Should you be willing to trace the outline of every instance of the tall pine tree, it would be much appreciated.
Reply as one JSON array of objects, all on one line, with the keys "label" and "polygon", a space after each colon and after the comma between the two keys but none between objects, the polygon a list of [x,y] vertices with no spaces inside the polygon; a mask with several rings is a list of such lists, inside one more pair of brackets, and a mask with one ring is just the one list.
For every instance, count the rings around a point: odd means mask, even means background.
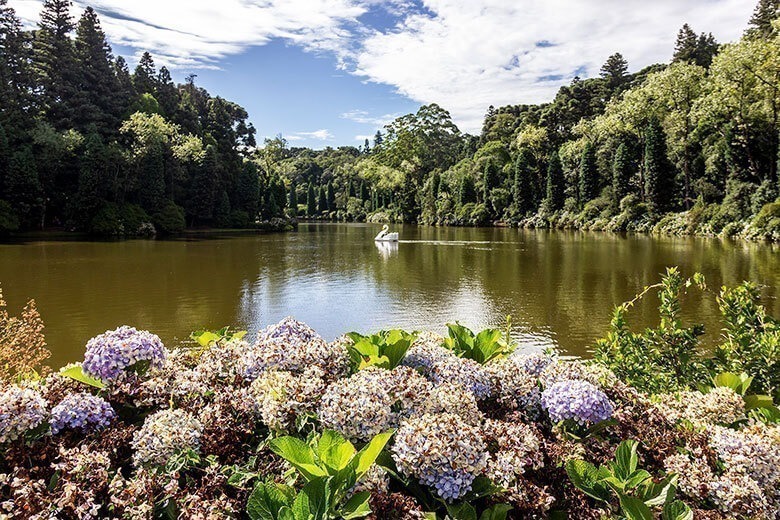
[{"label": "tall pine tree", "polygon": [[535,211],[537,207],[537,202],[535,190],[535,180],[536,176],[533,153],[527,148],[521,148],[516,158],[514,165],[514,180],[512,193],[513,197],[515,214],[519,217],[523,217]]},{"label": "tall pine tree", "polygon": [[621,201],[630,193],[631,187],[630,187],[632,172],[632,167],[630,155],[627,145],[623,142],[617,148],[613,162],[612,169],[612,179],[613,211],[617,212],[620,208]]},{"label": "tall pine tree", "polygon": [[308,186],[307,195],[307,216],[311,217],[315,215],[317,210],[317,202],[316,198],[314,185],[310,182]]},{"label": "tall pine tree", "polygon": [[780,0],[759,0],[759,1],[749,22],[749,26],[745,33],[748,38],[757,38],[770,39],[777,33],[772,21],[777,20],[780,15]]},{"label": "tall pine tree", "polygon": [[645,152],[644,163],[645,185],[645,199],[651,213],[661,214],[671,209],[674,186],[674,170],[667,156],[666,139],[664,132],[658,120],[653,117],[645,129]]},{"label": "tall pine tree", "polygon": [[580,207],[582,207],[589,201],[594,199],[598,194],[599,182],[595,148],[593,147],[592,143],[587,142],[584,147],[579,168],[579,197]]},{"label": "tall pine tree", "polygon": [[546,205],[550,211],[557,211],[563,208],[565,200],[565,179],[559,153],[556,151],[550,155],[548,163],[546,186]]}]

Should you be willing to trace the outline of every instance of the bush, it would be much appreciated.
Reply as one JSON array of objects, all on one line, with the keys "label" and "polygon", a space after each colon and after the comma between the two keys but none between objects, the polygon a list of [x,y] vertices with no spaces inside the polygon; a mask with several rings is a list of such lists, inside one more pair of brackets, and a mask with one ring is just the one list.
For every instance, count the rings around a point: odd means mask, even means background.
[{"label": "bush", "polygon": [[0,200],[0,235],[19,230],[19,220],[11,205],[7,202],[3,200]]},{"label": "bush", "polygon": [[490,222],[490,215],[487,209],[484,204],[477,204],[471,213],[469,221],[470,224],[476,226],[487,226]]},{"label": "bush", "polygon": [[466,203],[460,207],[457,211],[457,224],[461,225],[465,225],[469,224],[473,212],[475,207],[475,203]]},{"label": "bush", "polygon": [[185,219],[184,210],[173,202],[169,200],[162,209],[154,215],[153,219],[156,227],[162,232],[168,234],[174,234],[179,233],[185,229],[186,224]]},{"label": "bush", "polygon": [[89,225],[89,233],[99,236],[108,237],[117,236],[121,236],[125,234],[125,227],[121,217],[118,205],[114,203],[105,203],[98,211],[92,219]]},{"label": "bush", "polygon": [[252,223],[249,215],[246,211],[240,210],[233,210],[230,215],[229,223],[230,227],[237,228],[245,228],[249,227]]},{"label": "bush", "polygon": [[119,207],[119,214],[124,226],[125,233],[134,235],[145,234],[144,231],[152,221],[152,219],[143,208],[134,204],[124,204]]}]

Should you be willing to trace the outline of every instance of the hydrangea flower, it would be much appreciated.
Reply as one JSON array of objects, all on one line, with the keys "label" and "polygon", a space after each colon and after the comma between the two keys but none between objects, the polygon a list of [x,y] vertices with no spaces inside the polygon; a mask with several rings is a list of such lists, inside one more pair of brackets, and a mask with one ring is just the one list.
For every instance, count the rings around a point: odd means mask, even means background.
[{"label": "hydrangea flower", "polygon": [[475,396],[458,383],[442,383],[431,390],[419,411],[426,413],[452,413],[457,415],[462,419],[469,424],[476,425],[480,424],[484,416],[480,411]]},{"label": "hydrangea flower", "polygon": [[311,366],[318,366],[330,381],[345,376],[349,370],[349,359],[347,349],[343,343],[336,342],[329,344],[308,326],[289,317],[274,325],[271,325],[258,333],[258,339],[254,346],[250,348],[244,357],[244,377],[252,382],[265,370],[273,369],[300,373]]},{"label": "hydrangea flower", "polygon": [[512,356],[504,360],[487,365],[486,369],[491,379],[492,393],[498,403],[512,410],[520,409],[536,413],[539,407],[540,391],[536,377],[527,370],[524,358]]},{"label": "hydrangea flower", "polygon": [[488,458],[484,442],[478,427],[470,425],[454,414],[426,414],[403,420],[396,434],[392,451],[392,455],[400,471],[405,475],[417,478],[420,483],[433,489],[443,500],[452,501],[460,498],[470,491],[474,479],[484,472]]},{"label": "hydrangea flower", "polygon": [[134,451],[134,461],[137,466],[151,465],[161,466],[166,464],[175,453],[189,449],[198,450],[200,445],[200,438],[203,428],[200,422],[189,413],[181,409],[172,410],[168,409],[157,412],[147,417],[141,429],[134,434],[132,444]]},{"label": "hydrangea flower", "polygon": [[429,378],[436,385],[447,383],[454,383],[459,384],[473,394],[478,401],[486,398],[491,394],[492,388],[490,376],[485,367],[470,359],[453,357],[443,359],[434,363],[431,368]]},{"label": "hydrangea flower", "polygon": [[554,357],[546,353],[538,352],[528,354],[516,352],[509,358],[520,364],[527,373],[535,377],[539,377],[546,367],[555,361]]},{"label": "hydrangea flower", "polygon": [[321,400],[318,415],[323,427],[337,431],[351,440],[368,441],[375,435],[391,428],[395,424],[396,416],[393,410],[394,399],[386,389],[373,377],[363,375],[359,372],[349,378],[340,380],[333,383],[327,388]]},{"label": "hydrangea flower", "polygon": [[551,419],[555,423],[566,420],[571,420],[581,425],[591,425],[609,419],[614,411],[613,405],[606,395],[594,385],[586,381],[574,380],[563,380],[553,384],[544,390],[541,397],[542,408],[547,411]]},{"label": "hydrangea flower", "polygon": [[698,391],[683,391],[676,395],[672,394],[661,395],[656,408],[669,419],[674,422],[685,419],[696,425],[701,426],[716,424],[723,424],[728,425],[745,418],[745,407],[743,397],[730,388],[724,387],[716,387],[706,394]]},{"label": "hydrangea flower", "polygon": [[52,409],[51,416],[51,423],[52,433],[56,434],[63,430],[68,428],[84,432],[97,430],[107,427],[116,415],[110,404],[102,398],[83,392],[85,393],[70,394]]},{"label": "hydrangea flower", "polygon": [[0,394],[0,444],[16,440],[24,434],[41,426],[48,417],[46,402],[39,392],[32,389],[11,385]]},{"label": "hydrangea flower", "polygon": [[444,338],[436,334],[428,332],[424,332],[419,334],[408,350],[401,364],[417,369],[427,376],[434,364],[445,359],[451,359],[456,357],[451,350],[442,347]]},{"label": "hydrangea flower", "polygon": [[780,510],[780,453],[780,428],[756,423],[739,431],[719,426],[713,426],[710,430],[711,434],[709,443],[725,466],[730,471],[744,475],[754,480],[757,484]]},{"label": "hydrangea flower", "polygon": [[514,484],[518,476],[523,474],[527,469],[537,469],[543,467],[543,457],[541,440],[531,427],[522,423],[509,422],[488,419],[482,427],[483,434],[491,453],[485,474],[502,487],[508,488]]},{"label": "hydrangea flower", "polygon": [[314,412],[326,386],[322,370],[317,367],[311,367],[299,375],[284,371],[272,370],[266,371],[255,380],[250,387],[250,391],[256,399],[263,422],[270,428],[277,431],[289,431],[295,423],[297,417],[303,414]]},{"label": "hydrangea flower", "polygon": [[147,331],[140,331],[130,326],[122,326],[112,331],[108,331],[89,340],[86,347],[85,359],[82,365],[84,372],[104,382],[122,381],[127,370],[143,362],[148,362],[150,367],[161,368],[166,357],[166,350],[159,337]]}]

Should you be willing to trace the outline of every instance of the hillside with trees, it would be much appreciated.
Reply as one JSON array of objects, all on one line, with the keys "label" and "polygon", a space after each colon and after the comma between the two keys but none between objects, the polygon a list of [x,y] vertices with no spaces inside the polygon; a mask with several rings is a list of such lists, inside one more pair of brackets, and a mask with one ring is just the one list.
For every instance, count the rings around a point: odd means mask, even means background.
[{"label": "hillside with trees", "polygon": [[106,236],[175,233],[186,227],[252,227],[284,215],[285,197],[281,181],[262,169],[251,157],[256,147],[254,130],[243,107],[199,88],[191,75],[184,84],[175,85],[167,67],[156,68],[152,55],[145,53],[132,73],[123,57],[114,57],[95,11],[88,7],[77,21],[70,16],[70,0],[46,0],[37,28],[28,32],[5,0],[0,0],[0,185],[0,232],[54,228],[83,231]]},{"label": "hillside with trees", "polygon": [[780,113],[780,44],[777,0],[760,0],[742,40],[720,46],[710,33],[697,33],[687,24],[680,29],[671,63],[654,65],[629,75],[627,61],[617,52],[606,61],[598,78],[575,79],[546,104],[489,107],[480,136],[461,133],[446,110],[433,103],[394,121],[363,146],[320,150],[288,148],[280,137],[268,153],[277,158],[278,173],[287,180],[291,201],[301,215],[325,219],[412,222],[437,225],[515,225],[529,227],[649,231],[683,234],[739,235],[754,238],[780,239],[780,209],[778,185],[778,120]]},{"label": "hillside with trees", "polygon": [[290,147],[281,135],[258,146],[246,110],[195,85],[195,76],[176,86],[165,66],[158,69],[147,52],[131,74],[123,57],[114,58],[94,11],[88,7],[77,22],[70,18],[68,0],[47,0],[37,30],[25,31],[5,0],[0,0],[0,98],[0,230],[61,227],[104,235],[174,232],[185,227],[252,227],[273,219],[301,217],[342,221],[387,221],[466,226],[494,225],[719,235],[780,240],[780,211],[778,175],[780,120],[780,43],[777,0],[760,0],[741,40],[721,46],[710,33],[697,33],[688,23],[680,29],[670,64],[656,64],[632,74],[623,56],[617,52],[606,61],[597,78],[575,78],[547,104],[489,107],[479,137],[461,132],[445,109],[433,103],[391,122],[364,145],[317,149]]}]

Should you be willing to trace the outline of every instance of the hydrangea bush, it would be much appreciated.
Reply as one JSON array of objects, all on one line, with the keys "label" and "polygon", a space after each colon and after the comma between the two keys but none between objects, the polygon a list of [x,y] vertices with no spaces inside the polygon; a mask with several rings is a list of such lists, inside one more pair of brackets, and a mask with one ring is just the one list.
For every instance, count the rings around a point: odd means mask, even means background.
[{"label": "hydrangea bush", "polygon": [[[561,512],[580,520],[626,515],[614,493],[598,500],[587,482],[574,482],[565,469],[577,460],[598,466],[612,460],[616,449],[626,438],[638,441],[642,466],[656,479],[673,483],[673,494],[699,517],[715,520],[777,518],[780,507],[780,431],[775,423],[749,409],[750,398],[725,387],[677,391],[651,396],[621,382],[609,368],[547,354],[517,352],[479,364],[442,347],[441,335],[419,333],[400,364],[391,369],[371,365],[351,373],[345,340],[330,343],[304,324],[288,318],[261,331],[253,342],[241,335],[200,348],[166,351],[156,336],[124,326],[90,340],[83,370],[109,383],[101,390],[55,372],[42,381],[6,386],[0,394],[0,440],[6,452],[0,459],[0,516],[42,518],[54,511],[67,518],[151,518],[164,512],[184,518],[255,518],[265,490],[286,498],[313,492],[319,473],[336,471],[350,479],[343,445],[320,441],[343,435],[361,450],[383,436],[383,452],[367,454],[360,478],[343,484],[344,501],[327,505],[332,514],[353,516],[342,507],[373,511],[371,518],[423,518],[426,511],[453,518],[545,518]],[[139,363],[149,366],[143,378],[127,377]],[[285,436],[285,459],[269,448]],[[662,505],[645,505],[658,518]],[[327,488],[319,488],[317,496],[327,496]]]}]

